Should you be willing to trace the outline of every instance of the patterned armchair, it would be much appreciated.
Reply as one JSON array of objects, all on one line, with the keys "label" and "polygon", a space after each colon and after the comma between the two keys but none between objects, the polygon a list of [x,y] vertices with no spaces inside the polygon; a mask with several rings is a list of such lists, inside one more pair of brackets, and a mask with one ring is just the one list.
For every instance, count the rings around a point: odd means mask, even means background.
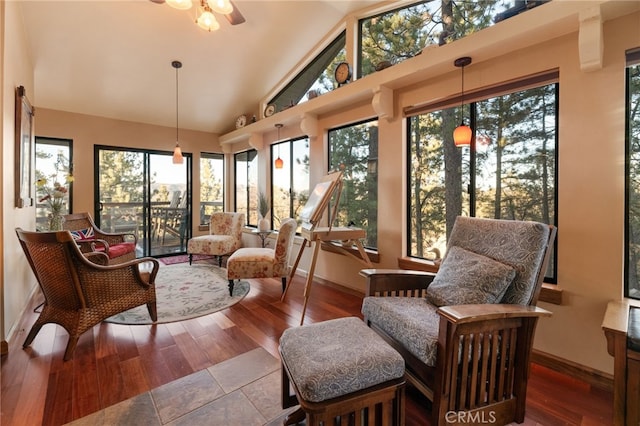
[{"label": "patterned armchair", "polygon": [[556,231],[555,227],[533,222],[458,217],[447,244],[447,250],[437,274],[416,271],[367,269],[360,272],[368,281],[362,309],[365,322],[389,342],[405,358],[407,378],[432,401],[432,425],[462,422],[471,418],[494,418],[497,425],[524,421],[527,382],[531,349],[538,317],[552,314],[535,307],[547,266]]},{"label": "patterned armchair", "polygon": [[141,258],[116,265],[108,265],[108,256],[103,252],[82,253],[69,231],[49,232],[28,232],[17,228],[16,232],[21,245],[41,289],[45,300],[40,314],[30,331],[23,345],[25,348],[30,345],[44,324],[55,323],[63,327],[70,335],[64,355],[65,362],[70,359],[81,335],[106,318],[138,306],[146,304],[150,316],[153,321],[157,321],[156,298],[154,281],[159,268],[159,262],[152,258]]},{"label": "patterned armchair", "polygon": [[84,211],[83,213],[64,215],[63,229],[70,231],[73,237],[83,253],[94,252],[102,252],[106,253],[109,259],[109,264],[116,264],[126,262],[136,258],[136,254],[137,236],[132,233],[109,233],[101,231],[95,224],[90,214]]},{"label": "patterned armchair", "polygon": [[242,229],[245,221],[245,217],[244,213],[227,212],[216,212],[211,215],[210,222],[209,235],[205,235],[192,238],[188,241],[187,248],[187,252],[189,255],[189,265],[192,263],[193,254],[201,254],[213,256],[217,256],[219,265],[222,266],[222,257],[230,255],[242,246]]},{"label": "patterned armchair", "polygon": [[227,262],[227,277],[229,281],[229,286],[230,294],[233,293],[234,280],[242,278],[276,278],[280,277],[282,281],[282,292],[286,287],[286,278],[290,272],[290,268],[288,260],[293,244],[297,225],[296,219],[288,218],[282,222],[279,230],[275,248],[271,248],[245,247],[238,250],[230,256]]}]

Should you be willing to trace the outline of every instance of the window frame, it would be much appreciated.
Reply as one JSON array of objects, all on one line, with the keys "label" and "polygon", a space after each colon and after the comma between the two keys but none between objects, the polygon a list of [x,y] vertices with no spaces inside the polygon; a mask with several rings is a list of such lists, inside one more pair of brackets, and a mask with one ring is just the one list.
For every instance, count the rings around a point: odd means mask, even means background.
[{"label": "window frame", "polygon": [[[250,164],[255,160],[257,168],[258,151],[255,149],[250,149],[240,152],[234,154],[234,186],[235,190],[234,201],[234,211],[245,213],[245,225],[249,227],[257,227],[258,218],[257,203],[258,186],[257,185],[257,169],[256,172],[256,181],[254,182],[255,194],[252,194],[252,184]],[[247,211],[241,211],[238,206],[238,191],[237,187],[239,168],[238,164],[240,160],[246,163],[246,167],[244,168],[247,185],[246,192],[246,201]],[[255,223],[252,223],[252,212],[255,217]],[[243,160],[238,159],[243,155],[247,157]],[[252,154],[253,158],[249,159]]]},{"label": "window frame", "polygon": [[[477,113],[476,103],[493,98],[553,84],[555,88],[555,114],[554,149],[555,155],[554,162],[555,174],[553,182],[554,193],[553,197],[554,207],[553,211],[554,227],[559,223],[558,190],[559,173],[558,169],[559,161],[559,100],[560,96],[559,73],[556,69],[489,87],[465,93],[464,98],[464,107],[469,110],[469,115],[465,117],[473,131],[472,144],[469,150],[469,175],[467,176],[469,197],[467,206],[470,218],[476,216],[476,182],[476,152],[475,148]],[[406,138],[408,145],[406,152],[407,166],[406,173],[407,189],[405,203],[407,207],[406,227],[405,231],[407,236],[405,250],[407,258],[419,261],[428,259],[410,254],[412,241],[411,215],[412,167],[412,151],[410,146],[412,142],[412,133],[411,118],[420,115],[440,111],[458,106],[463,102],[462,94],[435,103],[406,108],[404,112],[407,120],[406,131]],[[545,277],[544,283],[557,284],[558,269],[557,264],[557,257],[558,237],[554,242],[551,262],[553,267],[552,276]]]},{"label": "window frame", "polygon": [[[332,151],[331,142],[331,134],[336,131],[368,124],[375,123],[375,128],[378,129],[376,133],[376,151],[372,160],[370,157],[371,153],[368,153],[367,170],[374,169],[376,182],[376,191],[375,195],[376,203],[375,210],[376,214],[375,223],[375,239],[376,243],[375,247],[368,244],[370,232],[367,232],[367,237],[363,245],[367,251],[378,252],[378,211],[379,207],[378,200],[379,175],[378,171],[379,133],[379,117],[371,117],[355,122],[336,127],[331,128],[327,130],[327,162],[328,168],[327,173],[331,173],[339,169],[331,167],[332,163],[331,156]],[[346,180],[343,174],[343,191],[344,193]],[[332,209],[331,204],[335,200],[330,200],[328,208],[330,210]],[[354,224],[358,227],[367,228],[359,224]],[[344,202],[344,197],[341,196],[340,202]],[[339,217],[340,208],[338,207],[337,212]],[[334,222],[333,226],[340,226]],[[350,224],[344,224],[345,227]]]},{"label": "window frame", "polygon": [[213,209],[214,212],[225,212],[224,202],[226,193],[226,186],[225,181],[226,177],[225,168],[225,158],[224,154],[218,153],[205,152],[201,152],[200,155],[199,165],[200,175],[200,204],[199,208],[200,212],[200,224],[204,225],[209,222],[205,222],[205,207],[202,203],[206,203],[217,202],[215,201],[203,201],[202,196],[202,184],[203,178],[202,174],[203,170],[203,160],[220,160],[222,168],[222,202],[221,209],[218,210],[214,204]]},{"label": "window frame", "polygon": [[[277,172],[274,165],[276,157],[280,153],[279,148],[280,150],[284,144],[285,146],[289,161],[292,162],[294,158],[294,149],[297,144],[307,144],[306,149],[307,157],[310,158],[310,139],[306,136],[284,140],[270,145],[270,157],[271,171],[270,194],[271,228],[280,228],[275,224],[274,215],[274,200],[276,195],[274,192],[274,177]],[[289,190],[289,213],[288,217],[297,218],[295,211],[295,198],[291,195],[295,193],[294,189],[297,181],[294,167],[288,166],[289,176],[288,175]],[[306,180],[306,184],[307,198],[309,193],[310,179],[310,174],[307,169]],[[296,232],[298,235],[300,232],[300,225],[299,223]]]},{"label": "window frame", "polygon": [[[68,162],[69,174],[73,176],[73,140],[71,139],[58,138],[35,136],[34,141],[35,139],[34,148],[35,164],[34,169],[37,174],[38,170],[38,160],[37,156],[38,150],[38,146],[46,145],[47,146],[58,146],[66,148],[68,153]],[[68,202],[67,211],[63,214],[73,214],[73,199],[74,187],[73,182],[68,182]],[[38,217],[38,210],[42,210],[44,207],[38,207],[39,201],[39,196],[36,191],[34,206],[35,206],[36,224],[39,218],[43,220],[48,218],[45,216]],[[36,175],[36,181],[38,178]]]},{"label": "window frame", "polygon": [[625,52],[626,61],[625,68],[625,208],[624,255],[624,297],[634,299],[640,299],[640,296],[632,296],[630,289],[630,272],[631,264],[630,260],[631,252],[631,240],[630,236],[631,230],[631,199],[630,195],[631,189],[631,156],[632,152],[631,111],[631,103],[632,99],[631,86],[631,67],[640,67],[640,47]]}]

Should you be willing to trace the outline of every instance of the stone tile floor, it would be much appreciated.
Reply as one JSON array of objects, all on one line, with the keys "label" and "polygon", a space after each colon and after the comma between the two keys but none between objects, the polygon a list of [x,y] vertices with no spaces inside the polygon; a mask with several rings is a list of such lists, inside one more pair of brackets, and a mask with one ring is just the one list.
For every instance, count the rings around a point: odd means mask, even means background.
[{"label": "stone tile floor", "polygon": [[282,410],[280,399],[280,361],[262,348],[258,348],[208,368],[184,377],[70,423],[75,426],[116,425],[169,425],[270,426],[281,425],[283,419],[292,409]]}]

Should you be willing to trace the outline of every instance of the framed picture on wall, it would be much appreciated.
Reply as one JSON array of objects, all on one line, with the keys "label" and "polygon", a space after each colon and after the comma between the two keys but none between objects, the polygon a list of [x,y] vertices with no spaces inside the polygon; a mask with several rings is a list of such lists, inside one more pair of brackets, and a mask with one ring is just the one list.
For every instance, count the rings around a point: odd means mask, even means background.
[{"label": "framed picture on wall", "polygon": [[33,122],[34,110],[27,98],[25,90],[23,86],[16,87],[15,108],[15,204],[17,208],[31,207],[34,203],[32,173],[34,166],[34,147]]}]

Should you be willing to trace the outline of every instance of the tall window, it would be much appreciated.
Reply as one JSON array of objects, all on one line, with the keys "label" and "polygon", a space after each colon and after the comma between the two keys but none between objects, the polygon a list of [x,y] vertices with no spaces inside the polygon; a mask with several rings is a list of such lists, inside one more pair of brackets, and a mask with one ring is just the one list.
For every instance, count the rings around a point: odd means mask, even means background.
[{"label": "tall window", "polygon": [[369,121],[329,130],[328,134],[329,144],[329,171],[341,170],[343,174],[343,181],[344,185],[340,197],[335,226],[344,226],[353,225],[366,230],[365,248],[377,249],[377,199],[378,181],[377,177],[378,149],[378,120]]},{"label": "tall window", "polygon": [[420,54],[423,48],[432,45],[443,45],[459,39],[490,26],[494,23],[507,18],[543,3],[543,1],[528,1],[526,7],[524,1],[515,2],[502,0],[463,1],[459,0],[445,1],[421,1],[420,2],[363,19],[359,23],[359,34],[360,52],[358,77],[369,75],[382,67],[393,65]]},{"label": "tall window", "polygon": [[[279,229],[282,220],[290,217],[297,220],[300,209],[305,205],[309,195],[309,138],[302,138],[271,145],[272,182],[271,193],[273,229]],[[273,164],[278,157],[283,160],[283,168],[277,170]]]},{"label": "tall window", "polygon": [[235,173],[235,211],[245,213],[246,220],[246,224],[250,226],[257,226],[258,218],[257,204],[258,194],[258,187],[257,183],[258,175],[257,151],[254,149],[243,152],[234,155]]},{"label": "tall window", "polygon": [[[408,255],[419,258],[436,259],[443,256],[448,236],[457,215],[519,220],[532,220],[556,225],[557,209],[556,201],[557,175],[557,115],[558,89],[557,82],[519,90],[512,87],[510,93],[477,100],[464,108],[470,115],[464,119],[475,131],[475,140],[470,147],[458,148],[453,144],[452,130],[460,123],[461,107],[448,107],[414,115],[409,120],[408,180],[409,184],[408,205]],[[555,277],[555,261],[546,275],[552,282]],[[558,78],[556,72],[538,78],[545,80]],[[529,80],[519,87],[531,86]],[[504,89],[496,92],[506,93]]]},{"label": "tall window", "polygon": [[[72,197],[72,185],[66,185],[66,177],[72,173],[72,140],[37,137],[35,139],[35,180],[46,179],[46,187],[52,187],[55,182],[69,187],[69,195],[66,199],[67,203],[63,206],[62,215],[71,213]],[[41,230],[47,230],[47,217],[50,212],[46,205],[39,202],[44,194],[36,193],[36,229]]]},{"label": "tall window", "polygon": [[224,154],[201,153],[200,160],[200,223],[203,224],[209,223],[209,219],[212,213],[224,211]]},{"label": "tall window", "polygon": [[640,171],[640,47],[626,52],[627,65],[626,70],[626,140],[627,152],[626,175],[627,179],[626,198],[626,239],[625,296],[640,300]]}]

